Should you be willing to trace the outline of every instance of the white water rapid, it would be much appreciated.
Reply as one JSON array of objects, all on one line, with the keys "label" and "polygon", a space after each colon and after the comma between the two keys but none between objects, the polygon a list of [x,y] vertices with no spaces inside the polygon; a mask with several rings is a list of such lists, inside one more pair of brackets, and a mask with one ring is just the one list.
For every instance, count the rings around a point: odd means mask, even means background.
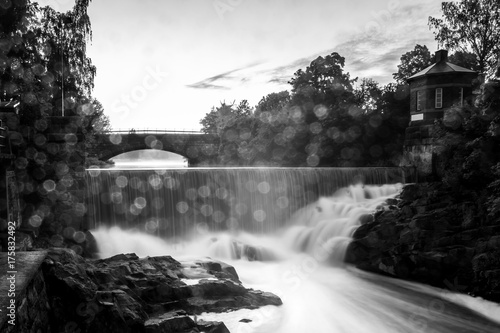
[{"label": "white water rapid", "polygon": [[[365,186],[358,185],[340,189],[334,196],[321,198],[296,212],[288,222],[273,232],[256,234],[233,229],[229,231],[210,231],[204,223],[195,224],[192,233],[176,239],[162,239],[147,233],[147,229],[124,230],[117,227],[101,227],[93,231],[100,247],[101,257],[107,257],[115,254],[133,252],[140,256],[171,255],[180,261],[209,256],[226,262],[235,267],[245,287],[272,292],[283,298],[283,305],[279,307],[268,306],[255,310],[243,310],[220,314],[202,314],[199,319],[223,321],[232,333],[302,333],[306,332],[323,333],[413,333],[500,332],[500,325],[493,320],[500,318],[500,307],[492,303],[422,285],[367,273],[342,264],[344,253],[353,232],[359,224],[359,218],[376,210],[387,198],[395,196],[401,190],[401,185]],[[245,324],[241,319],[252,320]]]}]

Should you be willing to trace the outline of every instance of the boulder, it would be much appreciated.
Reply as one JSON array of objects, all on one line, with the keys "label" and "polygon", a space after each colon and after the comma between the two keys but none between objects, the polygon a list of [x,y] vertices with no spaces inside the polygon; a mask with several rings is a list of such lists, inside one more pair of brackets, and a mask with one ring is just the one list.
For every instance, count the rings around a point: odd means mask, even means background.
[{"label": "boulder", "polygon": [[223,262],[215,260],[208,258],[209,259],[200,260],[195,263],[199,264],[199,265],[207,270],[209,274],[212,274],[219,278],[228,279],[232,280],[238,283],[241,283],[238,275],[234,267]]},{"label": "boulder", "polygon": [[133,254],[121,254],[105,259],[84,259],[70,249],[59,248],[50,250],[42,266],[50,305],[52,312],[50,322],[55,331],[65,331],[78,328],[82,332],[227,332],[227,328],[221,323],[198,322],[189,317],[206,312],[226,312],[245,308],[253,309],[266,305],[282,305],[281,299],[273,294],[246,288],[240,283],[235,268],[217,260],[205,259],[188,263],[182,263],[169,256],[140,258]]}]

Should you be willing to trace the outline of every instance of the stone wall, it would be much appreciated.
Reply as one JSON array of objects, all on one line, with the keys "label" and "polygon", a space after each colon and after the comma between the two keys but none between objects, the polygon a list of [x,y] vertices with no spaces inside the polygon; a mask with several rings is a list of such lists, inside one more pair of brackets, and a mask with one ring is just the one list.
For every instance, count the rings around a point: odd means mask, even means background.
[{"label": "stone wall", "polygon": [[416,168],[417,172],[418,181],[430,180],[434,175],[435,155],[434,157],[435,148],[434,141],[432,137],[433,125],[423,125],[421,126],[412,126],[407,128],[405,134],[405,141],[404,146],[402,166],[412,166]]},{"label": "stone wall", "polygon": [[419,180],[431,179],[434,173],[434,146],[430,144],[426,145],[405,146],[403,156],[403,164],[406,166],[412,166],[416,168],[417,172],[417,176]]}]

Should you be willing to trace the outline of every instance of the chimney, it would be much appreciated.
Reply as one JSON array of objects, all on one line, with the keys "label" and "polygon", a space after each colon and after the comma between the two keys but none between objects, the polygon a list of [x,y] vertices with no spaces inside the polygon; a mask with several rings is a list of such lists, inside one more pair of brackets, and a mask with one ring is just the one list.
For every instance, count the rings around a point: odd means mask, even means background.
[{"label": "chimney", "polygon": [[439,62],[447,61],[448,59],[448,51],[446,50],[437,50],[435,54],[436,63],[441,63]]}]

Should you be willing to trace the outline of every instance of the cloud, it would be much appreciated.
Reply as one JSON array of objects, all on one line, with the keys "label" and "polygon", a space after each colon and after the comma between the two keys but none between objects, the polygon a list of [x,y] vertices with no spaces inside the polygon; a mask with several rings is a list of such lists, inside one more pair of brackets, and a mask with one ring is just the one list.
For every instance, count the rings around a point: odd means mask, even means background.
[{"label": "cloud", "polygon": [[188,85],[186,85],[187,87],[197,89],[215,89],[226,90],[230,90],[230,88],[225,86],[217,85],[210,84],[202,81],[192,84]]},{"label": "cloud", "polygon": [[427,25],[428,16],[438,16],[440,4],[431,0],[425,0],[417,4],[401,2],[396,9],[383,8],[377,13],[373,15],[372,20],[364,23],[350,31],[342,40],[332,47],[324,49],[273,67],[271,63],[267,63],[268,67],[253,68],[261,63],[256,63],[219,74],[189,85],[187,87],[198,89],[211,89],[228,90],[238,86],[252,87],[252,85],[269,84],[280,86],[286,89],[295,72],[300,69],[305,69],[315,59],[319,56],[324,56],[337,52],[346,59],[345,71],[350,73],[352,77],[371,78],[382,84],[386,84],[393,81],[392,74],[396,72],[401,55],[413,49],[416,44],[428,45],[430,49],[435,45],[433,36]]},{"label": "cloud", "polygon": [[299,58],[286,65],[275,67],[261,72],[261,74],[267,77],[267,82],[272,83],[283,84],[287,84],[292,77],[294,72],[301,68],[305,68],[312,61],[307,58]]},{"label": "cloud", "polygon": [[432,34],[427,25],[429,15],[434,16],[439,13],[439,4],[429,2],[422,4],[407,4],[403,5],[387,15],[381,16],[381,19],[368,22],[364,27],[352,33],[344,42],[337,45],[334,50],[346,58],[346,68],[352,76],[369,77],[383,84],[392,82],[392,73],[396,72],[402,54],[414,49],[416,44],[427,45],[431,49],[435,42]]},{"label": "cloud", "polygon": [[[186,86],[190,88],[199,89],[222,89],[227,90],[231,89],[235,82],[246,82],[250,79],[247,77],[239,75],[232,75],[234,74],[261,64],[261,62],[256,62],[249,65],[218,74],[214,76],[207,78],[195,83],[187,85]],[[221,82],[226,84],[225,85],[217,84],[213,84],[217,82]]]}]

